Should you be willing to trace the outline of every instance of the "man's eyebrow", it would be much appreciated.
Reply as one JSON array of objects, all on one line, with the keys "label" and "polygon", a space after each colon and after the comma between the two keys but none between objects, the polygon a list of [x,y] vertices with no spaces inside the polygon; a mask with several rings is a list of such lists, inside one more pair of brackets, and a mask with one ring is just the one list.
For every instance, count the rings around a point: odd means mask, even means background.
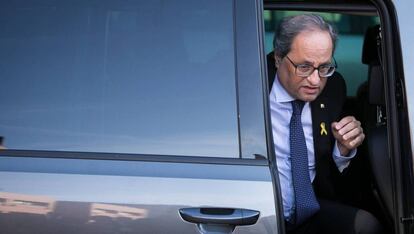
[{"label": "man's eyebrow", "polygon": [[328,65],[332,65],[334,63],[331,61],[327,61],[329,62],[322,63],[318,66]]},{"label": "man's eyebrow", "polygon": [[[310,61],[305,59],[305,60],[298,62],[297,61],[297,65],[307,65],[314,66],[314,62]],[[319,64],[319,66],[328,65],[329,65],[333,64],[332,59],[333,58],[329,59],[329,60]]]},{"label": "man's eyebrow", "polygon": [[301,62],[299,62],[299,64],[304,65],[312,65],[312,67],[314,63],[310,61],[306,60],[305,60]]},{"label": "man's eyebrow", "polygon": [[[319,66],[328,65],[334,64],[333,63],[331,58],[330,60],[320,63]],[[314,63],[310,61],[306,60],[303,62],[299,64],[308,65],[314,66]]]}]

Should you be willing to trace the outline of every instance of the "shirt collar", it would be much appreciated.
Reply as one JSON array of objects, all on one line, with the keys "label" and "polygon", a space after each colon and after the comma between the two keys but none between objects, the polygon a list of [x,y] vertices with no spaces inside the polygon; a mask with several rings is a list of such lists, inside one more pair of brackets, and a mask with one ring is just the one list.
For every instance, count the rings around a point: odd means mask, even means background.
[{"label": "shirt collar", "polygon": [[290,102],[294,100],[295,100],[285,89],[281,84],[279,80],[279,78],[276,73],[274,81],[273,86],[272,88],[276,90],[274,90],[274,95],[276,102],[282,103],[285,102]]}]

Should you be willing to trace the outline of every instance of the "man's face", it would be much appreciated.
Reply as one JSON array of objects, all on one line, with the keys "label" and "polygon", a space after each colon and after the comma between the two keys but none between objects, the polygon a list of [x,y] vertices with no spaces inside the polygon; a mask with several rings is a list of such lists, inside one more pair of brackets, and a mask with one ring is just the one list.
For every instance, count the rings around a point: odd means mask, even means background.
[{"label": "man's face", "polygon": [[[291,51],[286,55],[297,65],[302,64],[308,64],[318,68],[321,65],[331,63],[331,59],[333,47],[331,38],[328,32],[316,31],[310,32],[303,32],[297,35],[294,39],[291,47]],[[283,58],[276,58],[277,73],[280,82],[287,92],[296,99],[308,102],[315,100],[322,91],[326,84],[328,78],[320,77],[316,68],[310,76],[306,77],[300,77],[295,74],[295,66],[285,57]]]}]

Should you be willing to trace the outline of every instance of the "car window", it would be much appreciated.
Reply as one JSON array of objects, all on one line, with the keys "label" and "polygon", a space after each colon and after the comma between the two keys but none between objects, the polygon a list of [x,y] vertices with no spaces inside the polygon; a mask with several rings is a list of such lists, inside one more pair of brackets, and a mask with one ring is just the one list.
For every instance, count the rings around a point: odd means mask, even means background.
[{"label": "car window", "polygon": [[[347,82],[347,96],[356,96],[359,86],[367,80],[368,66],[361,63],[362,48],[365,31],[368,27],[379,24],[379,17],[375,16],[342,14],[336,13],[328,13],[312,12],[322,16],[334,25],[339,35],[339,39],[336,47],[335,56],[338,66],[337,71],[341,73]],[[310,12],[293,11],[265,10],[264,12],[265,34],[265,48],[267,54],[273,50],[272,43],[275,29],[283,17],[301,14]]]},{"label": "car window", "polygon": [[[10,149],[151,154],[191,156],[240,157],[236,71],[235,25],[236,9],[232,0],[217,0],[197,2],[189,0],[151,1],[120,1],[110,0],[97,3],[93,1],[53,1],[35,0],[28,3],[1,2],[0,11],[0,105],[2,109],[0,116],[0,136],[4,137],[4,146]],[[255,15],[251,16],[254,23]]]}]

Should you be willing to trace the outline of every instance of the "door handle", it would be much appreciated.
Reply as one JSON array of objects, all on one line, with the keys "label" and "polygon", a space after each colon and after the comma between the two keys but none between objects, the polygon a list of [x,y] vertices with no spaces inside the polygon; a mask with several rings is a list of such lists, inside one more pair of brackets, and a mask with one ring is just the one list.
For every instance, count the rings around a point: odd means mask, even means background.
[{"label": "door handle", "polygon": [[183,208],[178,211],[183,220],[193,223],[200,224],[222,224],[235,226],[252,225],[256,223],[261,213],[258,211],[246,209],[220,208],[205,207],[201,208]]}]

